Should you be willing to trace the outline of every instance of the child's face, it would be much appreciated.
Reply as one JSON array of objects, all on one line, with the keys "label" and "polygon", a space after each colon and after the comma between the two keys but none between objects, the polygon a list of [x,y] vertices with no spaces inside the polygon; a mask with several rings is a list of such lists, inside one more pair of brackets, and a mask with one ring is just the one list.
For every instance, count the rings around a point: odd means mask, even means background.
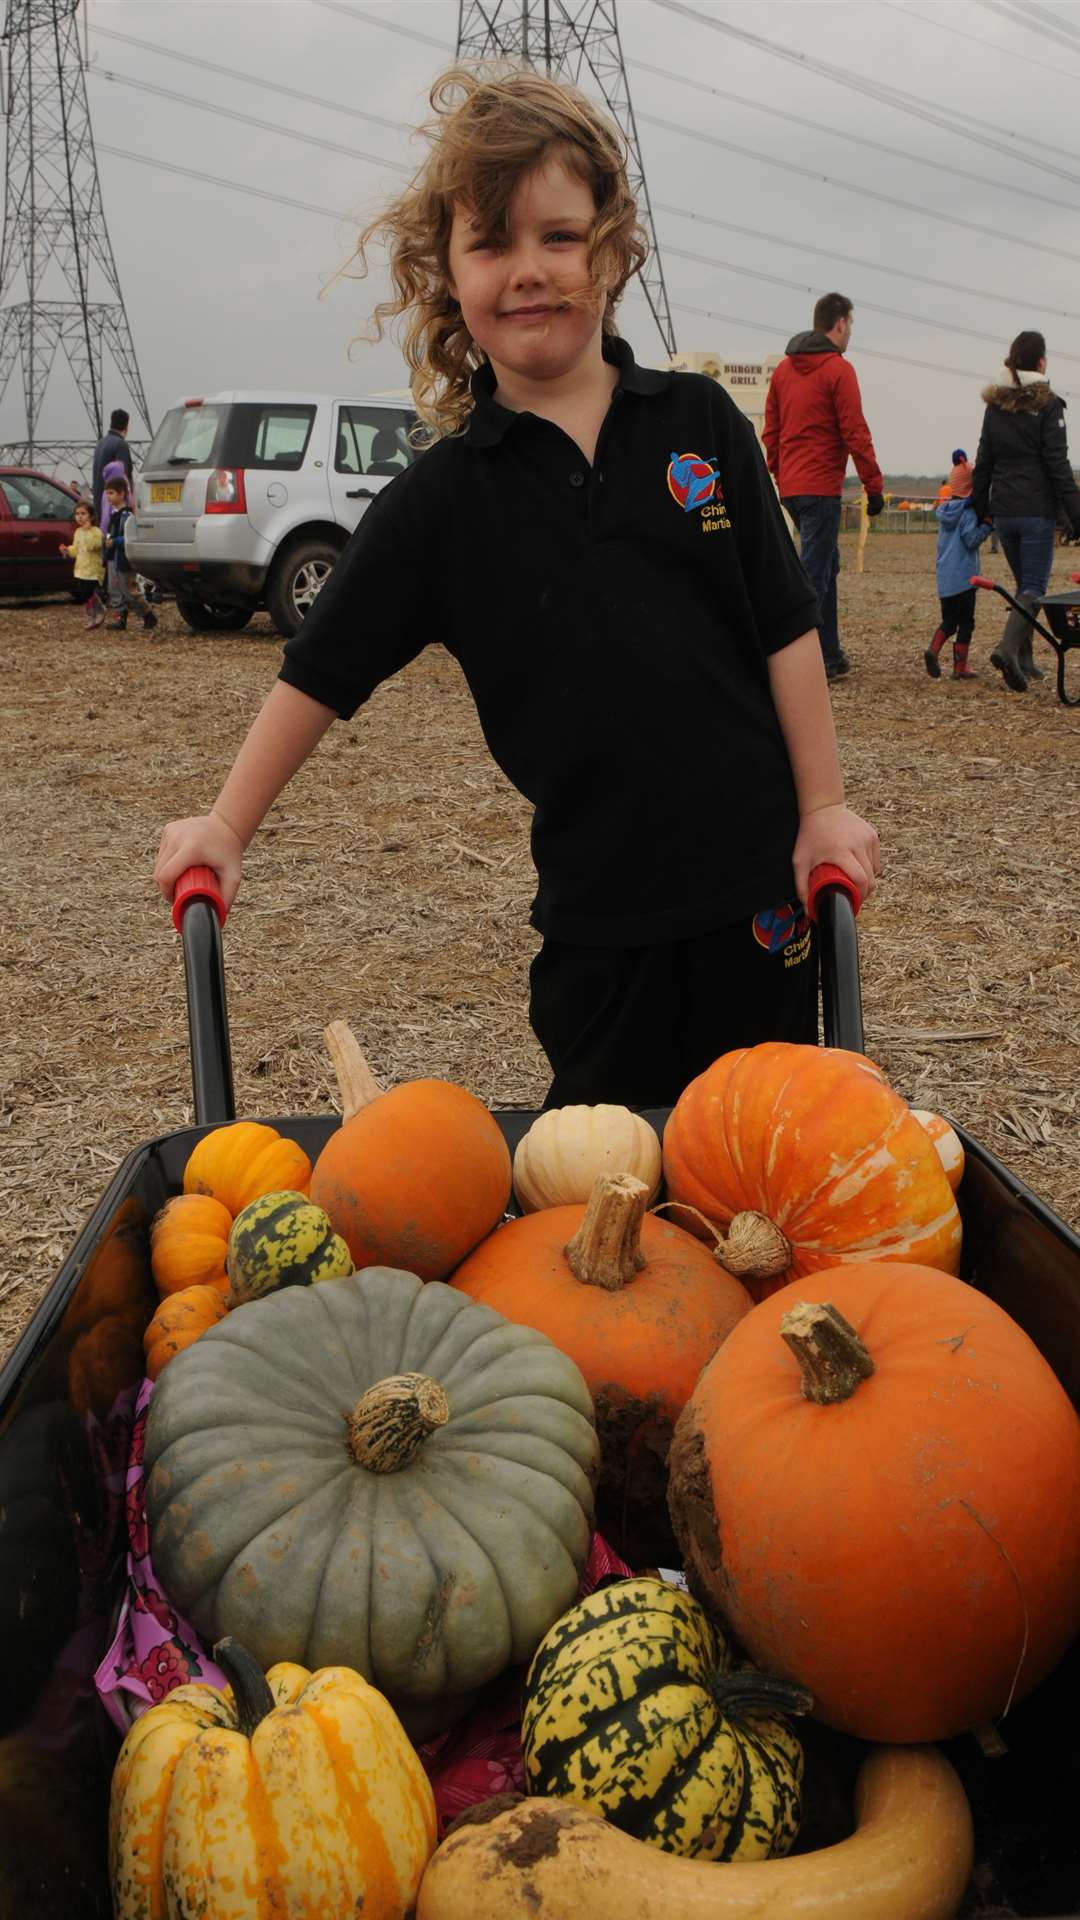
[{"label": "child's face", "polygon": [[115,509],[121,506],[124,501],[124,493],[122,489],[112,486],[106,487],[106,495],[110,505]]},{"label": "child's face", "polygon": [[508,372],[526,380],[549,381],[573,370],[594,345],[599,355],[600,300],[586,307],[566,303],[565,294],[588,287],[587,244],[596,213],[591,187],[554,157],[542,167],[519,181],[509,205],[509,234],[493,238],[477,227],[465,206],[455,206],[449,246],[449,282],[471,336],[487,354],[499,378]]},{"label": "child's face", "polygon": [[85,505],[76,506],[74,517],[76,528],[86,527],[90,525],[91,518],[90,511]]}]

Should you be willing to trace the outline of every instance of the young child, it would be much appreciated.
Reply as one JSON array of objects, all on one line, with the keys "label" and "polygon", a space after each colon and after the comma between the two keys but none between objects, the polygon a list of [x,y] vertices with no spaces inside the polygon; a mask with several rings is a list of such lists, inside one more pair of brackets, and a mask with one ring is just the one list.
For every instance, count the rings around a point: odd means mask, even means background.
[{"label": "young child", "polygon": [[430,153],[413,182],[361,239],[387,239],[394,291],[375,320],[401,316],[414,396],[437,442],[373,502],[304,623],[209,815],[165,827],[154,876],[167,899],[184,868],[202,862],[217,871],[227,903],[237,894],[243,853],[271,804],[326,731],[437,638],[463,666],[492,757],[533,807],[532,849],[539,882],[531,918],[544,943],[531,968],[530,1020],[555,1072],[547,1103],[667,1104],[723,1050],[772,1038],[817,1041],[817,955],[801,906],[812,867],[835,861],[869,894],[881,865],[876,832],[846,807],[811,588],[801,569],[750,423],[710,378],[640,368],[615,328],[616,303],[645,254],[618,133],[582,94],[528,70],[492,79],[457,69],[434,86]]},{"label": "young child", "polygon": [[62,556],[71,558],[73,562],[73,590],[77,603],[85,606],[85,623],[88,628],[97,628],[105,618],[105,609],[100,595],[105,577],[102,531],[93,524],[92,508],[86,502],[78,502],[74,512],[74,533],[70,544],[61,544],[59,550]]},{"label": "young child", "polygon": [[135,584],[135,577],[126,553],[125,528],[131,516],[126,479],[117,478],[109,481],[105,489],[105,495],[110,507],[106,545],[106,550],[113,567],[113,585],[118,604],[115,616],[110,623],[110,631],[126,629],[129,609],[134,607],[141,611],[143,629],[152,630],[157,626],[157,617]]},{"label": "young child", "polygon": [[953,678],[967,680],[979,677],[968,661],[975,620],[976,589],[970,585],[979,545],[992,532],[989,524],[980,525],[970,500],[974,473],[963,449],[956,449],[949,478],[950,498],[935,508],[939,526],[936,565],[941,621],[923,657],[927,672],[936,679],[941,677],[939,655],[946,641],[955,635],[953,650]]}]

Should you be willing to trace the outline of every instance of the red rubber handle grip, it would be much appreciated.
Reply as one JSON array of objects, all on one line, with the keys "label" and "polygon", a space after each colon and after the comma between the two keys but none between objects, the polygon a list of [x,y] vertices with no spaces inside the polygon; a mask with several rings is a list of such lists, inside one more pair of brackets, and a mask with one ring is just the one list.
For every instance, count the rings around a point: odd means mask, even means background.
[{"label": "red rubber handle grip", "polygon": [[996,586],[996,582],[989,578],[984,576],[972,576],[970,582],[973,587],[977,588],[992,589]]},{"label": "red rubber handle grip", "polygon": [[818,899],[824,889],[834,887],[846,894],[850,902],[853,913],[857,916],[861,905],[861,894],[857,883],[848,873],[834,864],[823,863],[813,869],[809,879],[806,906],[807,914],[812,921],[816,921]]},{"label": "red rubber handle grip", "polygon": [[217,915],[219,925],[224,925],[227,910],[219,888],[217,874],[206,866],[196,866],[185,870],[178,879],[174,892],[172,907],[172,923],[179,933],[186,908],[195,900],[202,899],[212,905]]},{"label": "red rubber handle grip", "polygon": [[1073,572],[1070,576],[1071,582],[1075,584],[1080,584],[1080,573]]}]

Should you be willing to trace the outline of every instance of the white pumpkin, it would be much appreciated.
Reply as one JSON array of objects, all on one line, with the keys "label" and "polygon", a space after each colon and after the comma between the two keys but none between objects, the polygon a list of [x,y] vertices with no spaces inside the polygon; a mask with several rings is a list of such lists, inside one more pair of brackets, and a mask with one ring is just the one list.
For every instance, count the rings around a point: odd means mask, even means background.
[{"label": "white pumpkin", "polygon": [[651,1124],[622,1105],[571,1105],[542,1112],[519,1143],[513,1160],[513,1189],[523,1213],[548,1207],[587,1202],[598,1175],[632,1174],[647,1186],[649,1205],[659,1190],[662,1169],[660,1141]]},{"label": "white pumpkin", "polygon": [[913,1116],[921,1123],[935,1145],[951,1189],[955,1193],[963,1177],[965,1162],[963,1145],[952,1126],[941,1116],[928,1110],[912,1109]]}]

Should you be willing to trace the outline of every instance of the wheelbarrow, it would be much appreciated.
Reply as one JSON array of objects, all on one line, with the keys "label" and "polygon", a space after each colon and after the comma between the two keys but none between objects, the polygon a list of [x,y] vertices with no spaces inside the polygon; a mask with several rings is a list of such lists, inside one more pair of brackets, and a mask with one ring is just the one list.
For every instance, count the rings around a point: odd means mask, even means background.
[{"label": "wheelbarrow", "polygon": [[1056,658],[1056,683],[1058,700],[1066,707],[1080,707],[1080,685],[1075,695],[1070,696],[1066,688],[1066,662],[1069,651],[1080,648],[1080,572],[1071,574],[1074,589],[1046,596],[1040,601],[1040,608],[1050,623],[1049,630],[1001,584],[985,576],[972,576],[971,585],[976,588],[995,592],[1015,611],[1021,614],[1054,650]]},{"label": "wheelbarrow", "polygon": [[[235,1117],[220,912],[213,875],[204,870],[183,876],[174,906],[185,966],[195,1123],[142,1142],[122,1162],[0,1374],[0,1920],[110,1920],[106,1848],[108,1789],[119,1738],[100,1703],[93,1677],[112,1640],[125,1590],[127,1541],[124,1493],[134,1406],[144,1372],[141,1336],[157,1302],[149,1265],[148,1230],[154,1214],[181,1186],[184,1165],[204,1132]],[[970,1736],[947,1744],[971,1800],[976,1826],[976,1874],[960,1910],[962,1920],[1009,1914],[1040,1920],[1076,1920],[1080,1898],[1080,1740],[1080,1651],[1078,1646],[1043,1686],[1008,1714],[996,1753]],[[967,1159],[958,1198],[964,1224],[963,1277],[996,1300],[1021,1324],[1080,1404],[1080,1239],[996,1158],[957,1126]],[[852,884],[835,870],[817,870],[808,904],[819,926],[824,1041],[862,1052],[864,1042]],[[267,1117],[315,1159],[339,1120],[330,1114]],[[833,1780],[851,1781],[864,1748],[837,1735],[830,1753]],[[511,1152],[536,1115],[526,1109],[495,1112]],[[667,1110],[645,1116],[662,1132]]]}]

